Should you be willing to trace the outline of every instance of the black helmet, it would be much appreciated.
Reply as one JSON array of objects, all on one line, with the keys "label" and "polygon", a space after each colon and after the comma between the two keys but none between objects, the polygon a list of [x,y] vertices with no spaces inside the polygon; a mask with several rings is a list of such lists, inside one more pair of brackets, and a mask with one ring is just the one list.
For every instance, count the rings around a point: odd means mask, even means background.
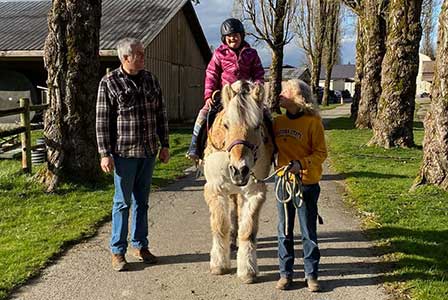
[{"label": "black helmet", "polygon": [[234,33],[240,33],[242,37],[243,40],[244,38],[245,32],[244,27],[240,20],[233,18],[229,18],[222,23],[221,28],[221,39],[224,43],[225,41],[225,36]]}]

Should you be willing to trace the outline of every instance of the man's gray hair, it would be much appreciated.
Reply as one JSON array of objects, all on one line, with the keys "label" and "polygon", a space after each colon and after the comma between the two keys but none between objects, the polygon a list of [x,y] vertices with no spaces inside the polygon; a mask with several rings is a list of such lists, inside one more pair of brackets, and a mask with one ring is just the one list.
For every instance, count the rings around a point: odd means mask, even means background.
[{"label": "man's gray hair", "polygon": [[117,46],[118,58],[119,56],[120,61],[124,61],[124,56],[126,55],[128,56],[132,54],[132,47],[139,45],[142,45],[142,42],[135,38],[127,37],[118,41]]}]

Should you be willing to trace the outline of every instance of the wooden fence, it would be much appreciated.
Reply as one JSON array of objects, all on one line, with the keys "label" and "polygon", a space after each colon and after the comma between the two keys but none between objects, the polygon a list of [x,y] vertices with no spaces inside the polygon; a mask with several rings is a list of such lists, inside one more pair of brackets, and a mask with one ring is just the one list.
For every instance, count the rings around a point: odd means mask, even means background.
[{"label": "wooden fence", "polygon": [[30,111],[41,111],[47,109],[49,105],[48,104],[34,105],[30,105],[30,100],[27,98],[20,98],[20,107],[4,110],[0,110],[0,117],[15,115],[20,114],[20,127],[0,132],[0,138],[2,138],[18,134],[22,135],[21,136],[22,162],[22,167],[23,171],[27,173],[31,173],[32,169],[31,160],[31,150],[36,149],[42,145],[31,145],[31,131],[44,128],[40,125],[32,125],[30,122]]}]

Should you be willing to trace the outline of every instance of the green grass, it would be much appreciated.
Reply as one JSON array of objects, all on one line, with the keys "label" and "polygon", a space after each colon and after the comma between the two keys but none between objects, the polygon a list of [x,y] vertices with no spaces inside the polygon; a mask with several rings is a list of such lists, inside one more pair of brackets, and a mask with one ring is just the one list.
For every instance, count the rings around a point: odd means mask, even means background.
[{"label": "green grass", "polygon": [[335,108],[339,106],[340,106],[344,105],[339,103],[333,103],[335,104],[331,104],[324,106],[326,105],[319,105],[319,107],[321,111],[326,110],[330,110]]},{"label": "green grass", "polygon": [[[110,219],[110,213],[112,202],[113,184],[111,175],[104,176],[103,180],[95,185],[80,186],[73,184],[64,184],[56,194],[47,194],[42,191],[42,187],[33,181],[31,176],[24,175],[21,171],[21,164],[19,160],[0,160],[0,299],[5,299],[12,288],[25,282],[58,255],[69,245],[94,234],[99,225]],[[153,188],[158,188],[167,184],[183,174],[183,170],[192,164],[184,158],[191,136],[191,129],[178,129],[171,132],[170,139],[171,147],[170,151],[172,157],[168,165],[157,163],[153,179]],[[33,168],[35,173],[39,168]]]},{"label": "green grass", "polygon": [[355,130],[349,118],[340,118],[331,122],[327,133],[331,163],[332,167],[346,178],[348,193],[347,200],[360,210],[364,220],[365,230],[375,242],[379,251],[389,266],[383,279],[389,289],[404,297],[409,294],[412,299],[431,299],[444,300],[448,298],[448,193],[433,186],[420,187],[415,191],[409,191],[420,167],[422,155],[421,142],[424,134],[422,123],[416,123],[414,130],[417,147],[410,149],[385,149],[365,146],[371,136],[371,130]]}]

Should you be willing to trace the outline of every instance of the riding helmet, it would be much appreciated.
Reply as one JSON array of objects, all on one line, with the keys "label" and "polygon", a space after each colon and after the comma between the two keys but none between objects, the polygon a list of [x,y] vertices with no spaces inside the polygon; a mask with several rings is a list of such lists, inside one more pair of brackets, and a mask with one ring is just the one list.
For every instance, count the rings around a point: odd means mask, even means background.
[{"label": "riding helmet", "polygon": [[229,18],[224,21],[221,26],[221,39],[224,44],[225,42],[225,36],[234,33],[240,33],[243,41],[244,39],[245,31],[242,23],[240,20],[233,18]]}]

